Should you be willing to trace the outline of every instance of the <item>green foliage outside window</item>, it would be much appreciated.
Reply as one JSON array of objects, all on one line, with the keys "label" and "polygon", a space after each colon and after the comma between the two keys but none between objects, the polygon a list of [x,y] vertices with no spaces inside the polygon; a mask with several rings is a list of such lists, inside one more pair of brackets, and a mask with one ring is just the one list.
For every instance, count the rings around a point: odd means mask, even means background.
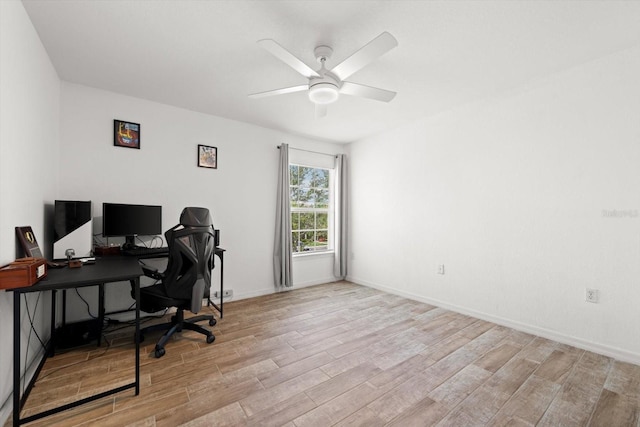
[{"label": "green foliage outside window", "polygon": [[328,233],[329,185],[330,171],[326,169],[314,168],[296,165],[289,165],[290,175],[291,224],[292,228],[293,253],[313,251],[322,251],[328,249]]}]

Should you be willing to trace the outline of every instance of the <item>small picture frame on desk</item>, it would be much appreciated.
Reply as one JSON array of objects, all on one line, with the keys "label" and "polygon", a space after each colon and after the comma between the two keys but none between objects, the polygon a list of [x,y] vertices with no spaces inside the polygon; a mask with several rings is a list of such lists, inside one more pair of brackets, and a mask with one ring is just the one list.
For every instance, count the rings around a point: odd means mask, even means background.
[{"label": "small picture frame on desk", "polygon": [[119,120],[114,120],[114,146],[118,146],[130,148],[140,149],[140,124],[136,123]]},{"label": "small picture frame on desk", "polygon": [[31,227],[29,226],[23,226],[21,227],[15,227],[16,235],[26,256],[36,258],[43,258],[43,254],[39,247],[38,243]]},{"label": "small picture frame on desk", "polygon": [[198,144],[198,166],[201,167],[208,168],[217,169],[217,147],[208,146]]}]

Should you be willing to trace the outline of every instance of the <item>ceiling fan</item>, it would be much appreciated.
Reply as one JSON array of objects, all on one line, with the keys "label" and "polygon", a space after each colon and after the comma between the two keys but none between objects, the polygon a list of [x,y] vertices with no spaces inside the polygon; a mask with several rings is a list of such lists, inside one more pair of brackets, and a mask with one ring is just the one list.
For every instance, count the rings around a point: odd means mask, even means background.
[{"label": "ceiling fan", "polygon": [[399,44],[389,32],[384,32],[330,70],[325,69],[325,62],[331,57],[333,50],[328,46],[323,45],[315,48],[314,53],[317,60],[322,66],[317,72],[273,40],[267,39],[258,41],[259,45],[309,80],[308,84],[289,87],[252,94],[248,97],[257,98],[303,91],[308,91],[309,99],[315,104],[317,117],[324,117],[327,112],[327,105],[337,101],[340,94],[356,96],[387,102],[391,101],[396,96],[395,92],[351,82],[344,80]]}]

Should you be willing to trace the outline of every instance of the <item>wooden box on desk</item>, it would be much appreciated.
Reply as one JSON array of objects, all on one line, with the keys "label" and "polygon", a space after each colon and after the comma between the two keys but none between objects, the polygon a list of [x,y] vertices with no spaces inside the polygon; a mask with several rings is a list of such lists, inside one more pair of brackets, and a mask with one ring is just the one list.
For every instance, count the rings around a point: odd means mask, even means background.
[{"label": "wooden box on desk", "polygon": [[96,246],[94,249],[94,255],[99,256],[101,256],[120,255],[121,251],[120,247],[118,246]]},{"label": "wooden box on desk", "polygon": [[0,289],[10,289],[30,286],[34,284],[39,280],[46,276],[47,272],[47,266],[45,258],[21,258],[9,264],[0,268]]}]

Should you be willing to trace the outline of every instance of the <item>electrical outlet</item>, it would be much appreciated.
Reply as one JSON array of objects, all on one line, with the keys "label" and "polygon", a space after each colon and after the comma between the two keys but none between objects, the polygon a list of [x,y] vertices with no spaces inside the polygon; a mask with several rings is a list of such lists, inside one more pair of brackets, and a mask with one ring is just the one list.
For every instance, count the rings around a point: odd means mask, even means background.
[{"label": "electrical outlet", "polygon": [[597,289],[593,289],[587,288],[585,292],[585,301],[593,303],[597,303],[599,298],[598,291]]},{"label": "electrical outlet", "polygon": [[445,269],[444,264],[439,264],[438,267],[438,271],[437,269],[438,274],[444,275],[445,273]]},{"label": "electrical outlet", "polygon": [[[233,290],[224,290],[223,294],[224,298],[229,298],[233,297]],[[220,298],[221,294],[220,291],[215,291],[213,294],[213,298]]]}]

